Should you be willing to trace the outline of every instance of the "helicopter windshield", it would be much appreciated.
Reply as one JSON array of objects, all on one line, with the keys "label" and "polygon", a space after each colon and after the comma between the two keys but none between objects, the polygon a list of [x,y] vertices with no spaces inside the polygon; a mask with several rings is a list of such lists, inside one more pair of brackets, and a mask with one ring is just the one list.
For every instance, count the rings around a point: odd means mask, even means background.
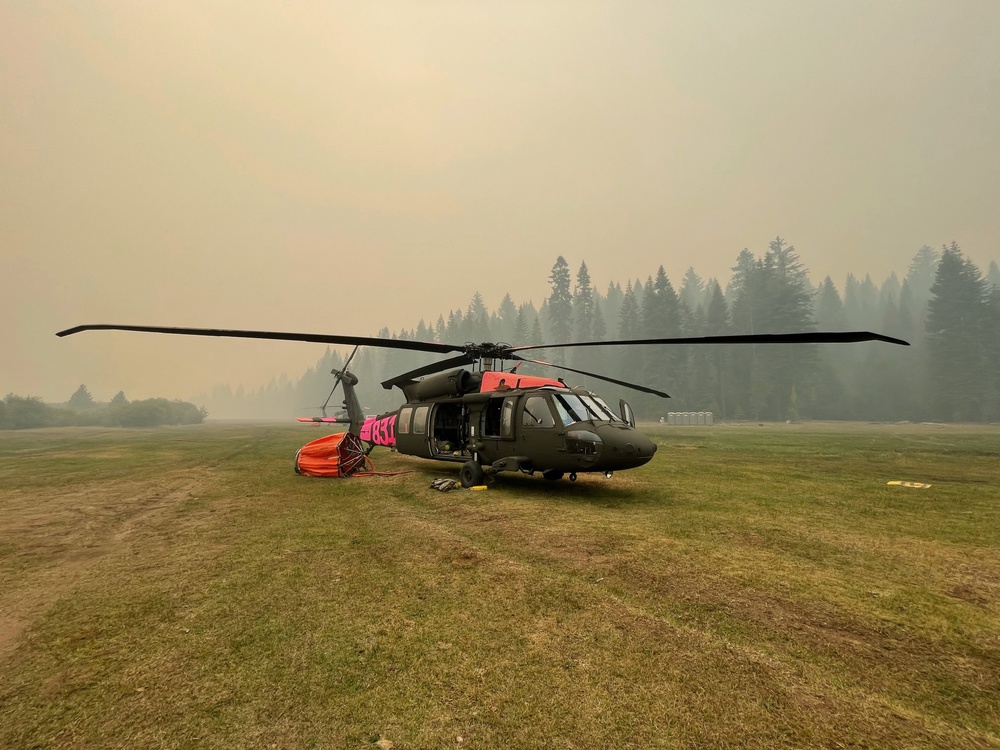
[{"label": "helicopter windshield", "polygon": [[612,415],[590,396],[582,396],[574,394],[553,393],[553,402],[564,426],[583,421],[613,421]]},{"label": "helicopter windshield", "polygon": [[591,396],[589,397],[585,397],[595,402],[605,416],[603,418],[609,421],[616,422],[620,422],[621,418],[611,410],[607,403],[601,398],[597,396]]}]

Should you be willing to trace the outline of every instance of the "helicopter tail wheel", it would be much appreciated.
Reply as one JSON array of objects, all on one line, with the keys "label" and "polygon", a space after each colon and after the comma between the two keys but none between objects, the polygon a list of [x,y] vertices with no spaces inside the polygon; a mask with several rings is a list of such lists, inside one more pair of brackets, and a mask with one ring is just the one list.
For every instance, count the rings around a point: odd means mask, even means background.
[{"label": "helicopter tail wheel", "polygon": [[611,479],[613,475],[613,471],[611,470],[607,470],[603,473],[606,479]]},{"label": "helicopter tail wheel", "polygon": [[569,474],[569,479],[572,483],[573,482],[577,481],[577,474],[574,472]]},{"label": "helicopter tail wheel", "polygon": [[462,466],[460,470],[460,478],[462,486],[466,488],[482,485],[485,479],[485,472],[480,464],[474,461],[467,461]]},{"label": "helicopter tail wheel", "polygon": [[542,476],[547,480],[554,481],[560,480],[564,475],[563,471],[553,470],[547,470],[542,472]]}]

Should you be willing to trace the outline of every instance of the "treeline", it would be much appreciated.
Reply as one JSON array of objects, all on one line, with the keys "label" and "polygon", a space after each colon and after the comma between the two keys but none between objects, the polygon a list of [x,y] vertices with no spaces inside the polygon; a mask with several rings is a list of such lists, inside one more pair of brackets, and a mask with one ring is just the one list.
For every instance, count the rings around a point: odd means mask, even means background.
[{"label": "treeline", "polygon": [[21,429],[62,426],[99,426],[144,427],[167,425],[182,425],[203,423],[208,411],[188,402],[158,398],[129,401],[121,391],[108,403],[96,403],[85,385],[81,385],[64,405],[47,404],[37,397],[8,394],[0,403],[0,429]]},{"label": "treeline", "polygon": [[[783,345],[604,347],[538,351],[535,358],[664,390],[673,396],[669,402],[590,377],[561,372],[569,384],[585,384],[611,401],[627,398],[643,418],[654,419],[670,411],[711,411],[723,419],[781,420],[818,419],[993,421],[1000,419],[1000,269],[993,261],[985,275],[954,242],[938,251],[926,246],[918,250],[902,277],[894,272],[878,284],[869,276],[848,275],[840,288],[829,276],[815,286],[795,249],[778,236],[760,255],[745,249],[737,256],[725,287],[716,279],[703,279],[690,267],[676,288],[661,266],[644,280],[610,283],[604,291],[594,288],[584,261],[574,275],[566,259],[558,257],[548,277],[550,293],[538,308],[505,295],[498,308],[490,312],[477,292],[464,310],[454,309],[430,325],[421,320],[414,329],[378,333],[383,338],[452,342],[502,341],[513,344],[827,330],[870,330],[911,341],[908,349],[880,343],[794,346]],[[328,350],[322,360],[295,383],[285,378],[251,393],[221,387],[202,398],[219,416],[286,417],[296,413],[316,414],[333,381],[328,372],[341,364],[341,356]],[[378,382],[435,360],[434,356],[390,350],[365,349],[350,364],[361,380],[364,404],[374,412],[397,406],[400,395],[378,389]],[[520,371],[559,375],[527,364]]]}]

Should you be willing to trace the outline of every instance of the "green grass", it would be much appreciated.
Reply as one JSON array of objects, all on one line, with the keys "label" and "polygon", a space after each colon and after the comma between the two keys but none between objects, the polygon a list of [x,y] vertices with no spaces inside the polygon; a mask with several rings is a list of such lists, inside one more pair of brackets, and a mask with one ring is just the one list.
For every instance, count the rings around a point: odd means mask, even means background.
[{"label": "green grass", "polygon": [[[155,430],[59,429],[0,435],[0,747],[371,747],[383,737],[399,748],[456,747],[1000,747],[1000,431],[997,427],[803,424],[696,427],[647,426],[660,448],[651,465],[612,478],[582,476],[576,484],[505,475],[486,492],[439,493],[428,488],[431,478],[454,475],[457,468],[375,451],[377,469],[413,473],[351,480],[299,478],[290,468],[295,448],[321,433],[292,426],[211,425]],[[927,490],[885,486],[893,479],[931,482]]]}]

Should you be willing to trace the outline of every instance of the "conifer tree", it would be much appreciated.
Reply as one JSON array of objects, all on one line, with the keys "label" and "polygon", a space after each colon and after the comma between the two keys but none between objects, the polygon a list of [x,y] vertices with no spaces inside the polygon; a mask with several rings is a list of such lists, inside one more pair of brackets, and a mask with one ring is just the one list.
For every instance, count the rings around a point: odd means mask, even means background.
[{"label": "conifer tree", "polygon": [[896,273],[893,270],[883,283],[879,291],[879,301],[880,305],[884,305],[887,300],[890,300],[898,306],[901,284]]},{"label": "conifer tree", "polygon": [[[724,417],[728,416],[727,382],[729,357],[726,346],[719,345],[705,347],[708,351],[708,361],[713,369],[712,382],[714,389],[714,401],[708,405],[710,410]],[[704,335],[726,335],[730,332],[729,321],[729,308],[719,282],[712,278],[706,288],[707,297]]]},{"label": "conifer tree", "polygon": [[572,299],[572,309],[575,326],[574,339],[578,341],[590,341],[593,337],[594,298],[589,272],[585,262],[582,262],[576,277],[576,285]]},{"label": "conifer tree", "polygon": [[859,284],[858,294],[860,305],[860,318],[859,322],[861,329],[870,330],[877,327],[880,321],[879,297],[877,288],[871,278],[870,274],[866,274],[865,279]]},{"label": "conifer tree", "polygon": [[845,280],[843,300],[845,314],[847,318],[848,327],[855,329],[862,327],[863,313],[863,307],[861,299],[860,284],[854,274],[849,272]]},{"label": "conifer tree", "polygon": [[[919,377],[918,357],[912,348],[887,347],[876,343],[867,343],[860,348],[868,354],[869,376],[866,382],[858,383],[861,392],[871,394],[872,402],[869,412],[871,417],[886,421],[898,419],[898,415],[914,414],[918,394],[922,386]],[[911,316],[907,299],[910,295],[906,282],[899,290],[898,301],[891,296],[883,293],[880,300],[882,319],[879,331],[906,340],[910,334],[908,330]]]},{"label": "conifer tree", "polygon": [[[753,273],[757,260],[748,248],[743,248],[736,257],[736,265],[729,269],[734,274],[729,279],[729,283],[726,287],[726,298],[732,304],[734,300],[745,297],[749,291],[749,286],[753,277]],[[752,333],[748,329],[745,333]]]},{"label": "conifer tree", "polygon": [[514,334],[516,320],[518,313],[518,308],[514,303],[509,293],[506,293],[503,298],[496,312],[496,326],[491,328],[495,337],[501,341],[510,341]]},{"label": "conifer tree", "polygon": [[[806,271],[793,247],[778,236],[769,246],[768,252],[757,262],[747,249],[738,257],[731,286],[735,295],[731,309],[736,331],[742,333],[775,333],[814,330],[811,309],[811,292],[806,281]],[[740,375],[744,380],[736,395],[739,407],[746,415],[755,418],[796,419],[794,411],[802,403],[808,403],[816,364],[815,347],[782,346],[740,347],[743,351],[733,355]]]},{"label": "conifer tree", "polygon": [[609,330],[615,330],[620,316],[620,311],[624,295],[624,293],[619,283],[613,281],[609,283],[604,298],[603,312],[606,324],[609,326]]},{"label": "conifer tree", "polygon": [[433,340],[433,333],[426,325],[424,320],[421,318],[414,332],[414,340],[427,342]]},{"label": "conifer tree", "polygon": [[489,320],[489,315],[481,294],[476,291],[469,303],[464,320],[464,335],[463,340],[467,341],[482,342],[490,339]]},{"label": "conifer tree", "polygon": [[933,406],[937,417],[948,421],[980,421],[989,414],[990,386],[989,362],[982,343],[989,335],[987,328],[989,321],[986,285],[979,270],[971,260],[964,258],[960,247],[954,242],[943,248],[934,283],[931,288],[932,297],[928,307],[927,328],[930,378],[933,391]]},{"label": "conifer tree", "polygon": [[[851,406],[844,384],[846,376],[853,377],[854,359],[847,356],[847,352],[835,347],[822,347],[819,351],[815,391],[812,410],[814,416],[824,419],[842,419],[848,417]],[[815,318],[819,329],[825,331],[838,331],[847,330],[849,326],[843,302],[831,277],[827,276],[819,287],[815,300]]]},{"label": "conifer tree", "polygon": [[[627,282],[620,309],[618,325],[618,338],[624,340],[631,340],[643,338],[640,311],[635,292],[631,282]],[[643,372],[645,347],[641,346],[627,346],[621,353],[621,369],[617,372],[626,380],[638,374]]]},{"label": "conifer tree", "polygon": [[524,345],[528,343],[529,331],[526,313],[525,312],[525,305],[518,306],[514,322],[512,337],[512,343],[515,345]]},{"label": "conifer tree", "polygon": [[931,288],[935,280],[940,257],[939,253],[929,246],[924,245],[915,254],[908,267],[904,281],[909,285],[912,298],[911,311],[914,324],[914,335],[910,343],[917,347],[923,347],[926,331],[926,325],[929,302],[931,298]]},{"label": "conifer tree", "polygon": [[[770,243],[762,265],[768,305],[762,316],[766,321],[766,332],[802,332],[816,330],[812,315],[812,294],[807,281],[807,272],[793,246],[787,244],[780,236]],[[814,345],[801,346],[782,345],[768,348],[766,359],[766,369],[772,393],[768,408],[772,417],[781,420],[798,418],[798,410],[810,401],[817,364],[817,353]]]},{"label": "conifer tree", "polygon": [[79,387],[70,397],[67,404],[70,408],[78,410],[88,410],[94,408],[95,404],[94,399],[85,385],[81,384]]},{"label": "conifer tree", "polygon": [[595,303],[594,314],[594,325],[593,332],[594,340],[601,341],[607,339],[608,333],[605,317],[600,304]]},{"label": "conifer tree", "polygon": [[466,341],[463,336],[464,331],[463,322],[463,316],[461,310],[457,309],[449,312],[446,330],[445,340],[450,343],[458,343]]},{"label": "conifer tree", "polygon": [[843,302],[831,277],[827,276],[820,286],[816,299],[815,312],[816,322],[821,330],[835,331],[846,330],[848,326]]},{"label": "conifer tree", "polygon": [[548,321],[552,338],[552,343],[562,343],[571,341],[573,331],[571,282],[568,264],[562,256],[558,256],[549,277],[552,291],[547,300],[548,304]]},{"label": "conifer tree", "polygon": [[[644,338],[657,338],[678,337],[682,336],[680,308],[678,297],[662,265],[658,268],[655,280],[648,278],[641,307],[641,324]],[[669,392],[668,387],[670,383],[682,383],[686,380],[685,363],[687,352],[684,346],[652,346],[644,355],[643,384]],[[667,411],[656,396],[640,400],[650,410]]]},{"label": "conifer tree", "polygon": [[[591,347],[587,363],[587,368],[597,373],[602,374],[614,375],[615,365],[618,364],[608,356],[605,347]],[[607,340],[608,336],[607,328],[601,304],[594,300],[592,340],[597,341]],[[602,391],[607,389],[601,384]]]},{"label": "conifer tree", "polygon": [[937,268],[940,258],[939,253],[929,246],[924,245],[915,254],[908,267],[906,279],[909,283],[917,305],[921,307],[929,301],[931,288],[935,281]]},{"label": "conifer tree", "polygon": [[704,305],[706,297],[705,286],[701,278],[695,271],[694,267],[689,267],[682,281],[679,294],[679,298],[692,312],[699,307]]},{"label": "conifer tree", "polygon": [[535,315],[531,325],[531,330],[530,337],[528,342],[529,344],[538,345],[545,343],[543,331],[540,322],[540,315]]},{"label": "conifer tree", "polygon": [[[731,269],[732,273],[725,296],[729,304],[730,322],[733,333],[744,334],[757,332],[754,323],[754,313],[764,292],[759,286],[758,264],[754,255],[747,247],[738,254],[735,265]],[[758,418],[757,410],[752,401],[753,384],[759,376],[755,346],[736,346],[728,354],[731,376],[729,387],[731,416],[738,418]]]},{"label": "conifer tree", "polygon": [[636,339],[641,337],[640,316],[636,299],[631,282],[628,282],[623,297],[623,301],[620,312],[619,325],[619,337],[624,340]]}]

